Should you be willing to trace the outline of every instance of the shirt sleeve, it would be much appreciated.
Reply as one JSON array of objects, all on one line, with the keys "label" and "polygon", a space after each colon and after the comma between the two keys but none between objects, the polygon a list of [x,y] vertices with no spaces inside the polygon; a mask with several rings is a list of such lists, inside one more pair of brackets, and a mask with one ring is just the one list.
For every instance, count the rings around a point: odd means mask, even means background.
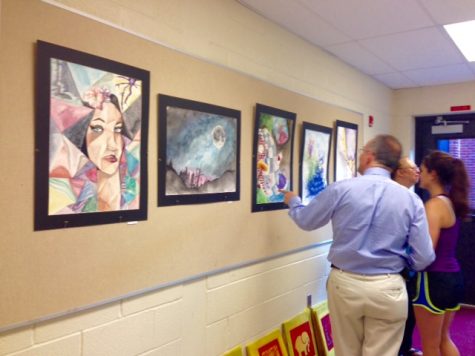
[{"label": "shirt sleeve", "polygon": [[417,198],[416,204],[416,208],[412,224],[411,225],[408,238],[408,263],[411,268],[417,271],[421,271],[431,264],[435,259],[435,254],[432,242],[430,237],[427,220],[424,207],[421,200]]},{"label": "shirt sleeve", "polygon": [[329,186],[325,189],[306,206],[302,204],[300,197],[297,196],[292,198],[289,202],[289,215],[296,224],[302,229],[308,231],[314,230],[327,224],[330,220],[333,213],[334,203],[336,199],[334,199],[332,186]]}]

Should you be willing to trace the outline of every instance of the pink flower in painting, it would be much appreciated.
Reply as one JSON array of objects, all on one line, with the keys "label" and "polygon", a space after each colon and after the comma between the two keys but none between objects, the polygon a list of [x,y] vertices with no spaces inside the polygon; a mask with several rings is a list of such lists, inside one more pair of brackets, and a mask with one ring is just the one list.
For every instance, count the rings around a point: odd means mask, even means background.
[{"label": "pink flower in painting", "polygon": [[288,140],[288,134],[286,130],[284,128],[280,128],[279,133],[278,141],[281,145],[286,143]]},{"label": "pink flower in painting", "polygon": [[109,102],[111,93],[109,89],[105,88],[106,87],[100,88],[95,87],[90,90],[86,91],[83,96],[83,100],[90,106],[93,108],[102,110],[104,101],[105,102]]}]

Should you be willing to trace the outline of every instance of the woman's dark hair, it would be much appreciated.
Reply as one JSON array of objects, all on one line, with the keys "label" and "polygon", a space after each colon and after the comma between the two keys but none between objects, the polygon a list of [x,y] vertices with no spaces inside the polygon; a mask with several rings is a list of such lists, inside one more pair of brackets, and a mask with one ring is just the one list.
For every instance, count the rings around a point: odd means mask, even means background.
[{"label": "woman's dark hair", "polygon": [[[117,96],[113,94],[109,94],[109,102],[112,103],[121,114],[123,119],[123,122],[122,135],[130,138],[125,122],[125,121]],[[87,150],[86,136],[86,132],[84,132],[84,136],[80,150],[84,153],[86,157],[89,157]],[[93,114],[92,114],[88,121],[88,126],[91,120],[92,120]],[[86,104],[86,106],[90,106],[88,105]]]},{"label": "woman's dark hair", "polygon": [[469,178],[463,161],[444,152],[438,151],[433,151],[424,158],[422,164],[426,167],[429,172],[435,171],[441,184],[442,184],[450,199],[454,207],[456,216],[464,218],[468,215],[469,211],[468,197],[469,185]]}]

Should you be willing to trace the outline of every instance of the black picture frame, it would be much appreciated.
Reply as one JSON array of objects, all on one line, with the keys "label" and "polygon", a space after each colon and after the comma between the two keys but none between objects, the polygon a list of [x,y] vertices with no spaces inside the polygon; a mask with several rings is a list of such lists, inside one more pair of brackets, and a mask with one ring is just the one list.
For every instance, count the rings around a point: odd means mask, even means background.
[{"label": "black picture frame", "polygon": [[335,120],[334,159],[334,182],[345,179],[356,177],[357,173],[357,163],[358,131],[358,125],[356,124],[339,120]]},{"label": "black picture frame", "polygon": [[280,193],[279,190],[292,190],[293,184],[293,154],[294,136],[296,120],[296,114],[291,112],[257,103],[255,110],[254,141],[253,146],[252,173],[252,212],[257,212],[284,209],[288,208],[284,201],[284,194]]},{"label": "black picture frame", "polygon": [[[35,170],[35,208],[34,231],[143,220],[147,220],[147,160],[149,96],[149,71],[69,48],[37,40],[36,83]],[[92,119],[96,123],[102,120],[102,124],[91,124]],[[105,144],[109,140],[114,143]]]},{"label": "black picture frame", "polygon": [[332,128],[308,122],[303,122],[302,127],[300,147],[300,151],[299,172],[300,176],[299,183],[299,193],[302,199],[303,204],[306,205],[326,187],[329,183],[329,174],[332,133]]},{"label": "black picture frame", "polygon": [[237,110],[202,102],[167,95],[159,93],[158,100],[159,131],[158,174],[158,206],[164,206],[190,204],[199,204],[240,200],[240,156],[241,112]]}]

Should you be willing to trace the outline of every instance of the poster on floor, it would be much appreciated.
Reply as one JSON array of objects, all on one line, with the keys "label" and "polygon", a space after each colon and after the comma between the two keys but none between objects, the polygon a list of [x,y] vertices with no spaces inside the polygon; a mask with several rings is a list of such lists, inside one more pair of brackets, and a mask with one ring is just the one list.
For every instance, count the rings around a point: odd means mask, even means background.
[{"label": "poster on floor", "polygon": [[288,356],[288,353],[284,343],[281,331],[277,329],[268,334],[248,344],[246,348],[248,356],[266,356],[270,355],[275,356]]}]

